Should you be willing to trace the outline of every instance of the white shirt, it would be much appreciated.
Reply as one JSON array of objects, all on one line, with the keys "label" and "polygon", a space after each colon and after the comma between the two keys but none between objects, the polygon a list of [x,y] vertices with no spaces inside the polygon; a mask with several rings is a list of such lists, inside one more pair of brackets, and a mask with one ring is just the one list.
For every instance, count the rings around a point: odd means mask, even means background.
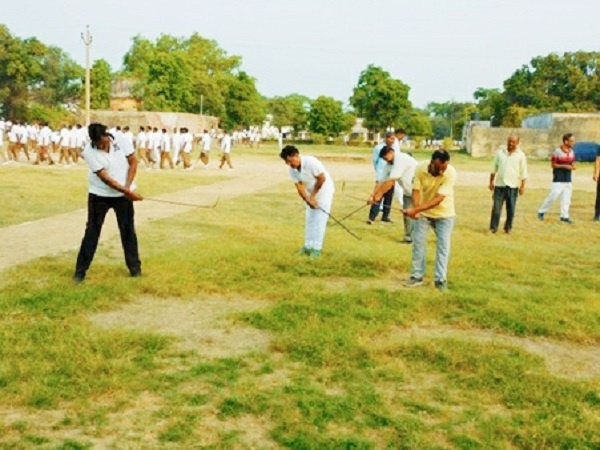
[{"label": "white shirt", "polygon": [[9,142],[13,143],[17,143],[18,141],[17,130],[18,132],[17,125],[13,125],[10,129],[8,133],[8,136]]},{"label": "white shirt", "polygon": [[160,141],[160,147],[161,151],[166,152],[170,152],[171,146],[171,141],[170,137],[168,133],[162,133],[160,136],[161,140]]},{"label": "white shirt", "polygon": [[334,194],[335,189],[333,181],[330,175],[324,166],[316,157],[308,155],[300,155],[301,164],[300,171],[290,167],[289,174],[294,183],[302,182],[302,183],[310,194],[312,194],[317,180],[317,176],[321,174],[325,174],[325,181],[316,196],[317,202],[322,197],[327,197]]},{"label": "white shirt", "polygon": [[393,145],[392,143],[392,148],[395,150],[396,154],[400,152],[401,151],[402,143],[398,138],[395,138]]},{"label": "white shirt", "polygon": [[76,128],[76,147],[78,148],[82,148],[85,146],[87,138],[87,133],[86,129],[82,127],[83,128]]},{"label": "white shirt", "polygon": [[49,146],[52,134],[52,133],[51,129],[47,126],[44,126],[40,131],[38,137],[40,146]]},{"label": "white shirt", "polygon": [[182,150],[186,153],[190,153],[192,150],[193,137],[191,133],[187,132],[181,135],[181,142]]},{"label": "white shirt", "polygon": [[78,131],[74,126],[69,132],[68,147],[72,148],[76,148],[77,147],[78,135]]},{"label": "white shirt", "polygon": [[152,133],[152,147],[155,151],[156,150],[160,151],[161,147],[162,139],[162,133],[158,131]]},{"label": "white shirt", "polygon": [[205,153],[206,152],[210,151],[212,139],[209,133],[207,132],[208,133],[204,133],[202,137],[202,143],[203,145],[202,149]]},{"label": "white shirt", "polygon": [[130,131],[127,131],[123,133],[123,137],[132,148],[133,146],[134,140],[133,135],[134,134]]},{"label": "white shirt", "polygon": [[69,141],[70,133],[68,129],[68,128],[65,127],[61,129],[60,134],[61,139],[60,143],[62,147],[68,147],[69,145]]},{"label": "white shirt", "polygon": [[[130,167],[126,157],[134,153],[134,149],[122,140],[115,139],[111,144],[109,152],[106,152],[93,148],[91,143],[87,144],[83,152],[83,157],[87,164],[90,170],[88,177],[88,189],[89,193],[104,197],[120,197],[125,194],[115,190],[104,183],[96,173],[103,169],[107,170],[109,176],[122,185],[126,185],[129,168]],[[135,182],[130,187],[131,191],[135,189]]]},{"label": "white shirt", "polygon": [[21,126],[17,126],[17,131],[16,131],[18,139],[18,142],[22,144],[27,144],[28,138],[28,133],[27,128],[23,125],[19,125]]},{"label": "white shirt", "polygon": [[182,136],[180,132],[178,131],[172,135],[172,139],[173,147],[174,151],[178,152],[181,148],[182,144],[181,136]]},{"label": "white shirt", "polygon": [[226,134],[222,139],[221,145],[221,149],[223,153],[230,153],[231,149],[231,136],[228,134]]},{"label": "white shirt", "polygon": [[138,149],[145,149],[147,144],[148,138],[145,132],[144,131],[140,131],[137,136],[136,139],[136,144]]},{"label": "white shirt", "polygon": [[411,196],[412,194],[415,169],[418,164],[416,159],[406,153],[399,152],[395,152],[393,164],[386,164],[383,170],[384,180],[395,179],[402,188],[404,196]]}]

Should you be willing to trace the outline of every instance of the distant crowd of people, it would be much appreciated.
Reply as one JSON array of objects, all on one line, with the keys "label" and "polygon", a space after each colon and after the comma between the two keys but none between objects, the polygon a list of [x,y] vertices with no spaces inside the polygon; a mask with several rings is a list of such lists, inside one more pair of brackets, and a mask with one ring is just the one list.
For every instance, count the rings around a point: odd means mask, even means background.
[{"label": "distant crowd of people", "polygon": [[[137,160],[149,169],[157,169],[174,168],[180,165],[183,169],[191,170],[198,165],[208,169],[211,150],[215,141],[218,145],[221,152],[219,168],[227,167],[233,169],[230,155],[232,146],[244,144],[254,148],[260,147],[262,135],[258,127],[235,131],[231,133],[226,130],[208,129],[193,134],[187,127],[170,129],[147,126],[140,126],[136,134],[127,126],[113,126],[107,130],[116,140],[134,148]],[[20,121],[0,120],[0,157],[4,165],[14,164],[24,159],[35,165],[48,164],[74,165],[79,162],[82,152],[89,140],[88,130],[80,124],[64,125],[59,129],[52,129],[48,123],[25,123]],[[195,145],[199,148],[200,153],[196,161],[192,161],[191,155]]]}]

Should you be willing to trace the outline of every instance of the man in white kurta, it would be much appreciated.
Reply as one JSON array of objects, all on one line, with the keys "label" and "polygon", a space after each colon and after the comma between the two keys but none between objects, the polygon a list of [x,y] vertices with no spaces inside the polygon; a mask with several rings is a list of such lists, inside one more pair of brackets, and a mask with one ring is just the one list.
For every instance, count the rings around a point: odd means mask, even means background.
[{"label": "man in white kurta", "polygon": [[282,149],[280,156],[290,168],[289,172],[300,196],[306,202],[306,216],[304,244],[300,252],[313,257],[317,257],[321,255],[327,224],[335,190],[333,180],[324,166],[316,157],[301,155],[296,147],[289,145]]}]

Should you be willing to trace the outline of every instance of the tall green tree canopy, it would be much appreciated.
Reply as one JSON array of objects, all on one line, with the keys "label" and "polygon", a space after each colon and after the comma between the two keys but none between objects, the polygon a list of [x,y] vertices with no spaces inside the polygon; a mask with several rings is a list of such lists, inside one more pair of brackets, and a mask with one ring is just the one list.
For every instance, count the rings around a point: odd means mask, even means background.
[{"label": "tall green tree canopy", "polygon": [[225,108],[227,112],[227,117],[225,125],[229,130],[239,126],[246,127],[254,125],[261,125],[266,115],[266,102],[257,91],[254,79],[241,70],[230,83],[228,90],[225,95]]},{"label": "tall green tree canopy", "polygon": [[370,65],[360,74],[357,86],[353,89],[353,94],[350,98],[350,103],[355,110],[357,115],[364,118],[365,127],[376,130],[383,130],[390,126],[396,128],[402,126],[402,117],[411,111],[412,105],[408,98],[410,87],[400,80],[393,79],[388,72],[377,66]]},{"label": "tall green tree canopy", "polygon": [[427,110],[431,116],[432,132],[433,136],[437,139],[445,137],[451,137],[456,140],[462,136],[462,130],[465,124],[470,120],[473,113],[477,112],[477,107],[474,103],[464,102],[447,101],[442,103],[434,102],[430,102],[427,106]]},{"label": "tall green tree canopy", "polygon": [[332,135],[336,136],[348,128],[348,119],[343,110],[341,102],[331,97],[324,96],[320,96],[312,102],[311,108],[309,114],[309,128],[311,132],[327,135]]},{"label": "tall green tree canopy", "polygon": [[92,109],[108,109],[110,105],[110,101],[112,82],[112,73],[110,65],[105,59],[99,59],[94,62],[91,69],[90,78],[90,83],[91,97],[90,101]]},{"label": "tall green tree canopy", "polygon": [[[229,56],[215,41],[206,39],[194,33],[190,38],[178,38],[168,35],[161,35],[154,43],[140,36],[135,37],[131,48],[124,57],[124,74],[132,77],[138,80],[133,92],[144,101],[145,108],[149,110],[176,111],[211,114],[223,118],[225,123],[236,123],[240,120],[238,110],[231,110],[232,118],[228,117],[227,106],[234,107],[233,103],[225,100],[232,93],[240,91],[241,85],[249,86],[251,78],[239,71],[242,59],[238,56]],[[251,106],[253,110],[259,109],[261,100],[256,96],[250,96],[258,103]]]},{"label": "tall green tree canopy", "polygon": [[600,109],[600,52],[581,52],[568,52],[561,55],[555,53],[536,57],[515,71],[504,83],[504,90],[500,92],[496,90],[479,88],[474,94],[483,118],[493,118],[493,125],[519,126],[522,118],[529,114],[557,111],[568,112],[592,112]]},{"label": "tall green tree canopy", "polygon": [[295,131],[299,131],[305,129],[311,104],[311,101],[308,97],[297,94],[293,94],[283,97],[275,97],[268,100],[268,111],[273,117],[273,125],[279,128],[286,126],[291,126]]},{"label": "tall green tree canopy", "polygon": [[5,115],[10,117],[21,118],[27,118],[29,109],[36,105],[50,108],[65,103],[78,101],[81,93],[83,73],[83,69],[67,56],[63,51],[56,47],[47,46],[35,38],[21,39],[12,35],[6,26],[0,24],[0,104]]}]

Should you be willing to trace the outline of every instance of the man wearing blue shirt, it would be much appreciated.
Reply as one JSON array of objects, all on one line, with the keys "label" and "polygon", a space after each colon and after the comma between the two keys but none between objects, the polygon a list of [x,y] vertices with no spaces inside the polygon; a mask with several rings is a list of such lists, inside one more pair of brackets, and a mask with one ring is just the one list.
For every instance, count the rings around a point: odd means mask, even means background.
[{"label": "man wearing blue shirt", "polygon": [[[387,132],[384,141],[373,148],[372,155],[372,163],[375,171],[376,183],[380,183],[385,180],[384,171],[388,163],[380,157],[381,150],[386,147],[392,147],[395,141],[395,136],[394,132]],[[394,188],[391,188],[379,201],[372,203],[369,213],[367,224],[372,224],[375,220],[381,208],[381,204],[383,201],[383,207],[382,222],[391,222],[390,217],[391,207],[394,195]]]}]

